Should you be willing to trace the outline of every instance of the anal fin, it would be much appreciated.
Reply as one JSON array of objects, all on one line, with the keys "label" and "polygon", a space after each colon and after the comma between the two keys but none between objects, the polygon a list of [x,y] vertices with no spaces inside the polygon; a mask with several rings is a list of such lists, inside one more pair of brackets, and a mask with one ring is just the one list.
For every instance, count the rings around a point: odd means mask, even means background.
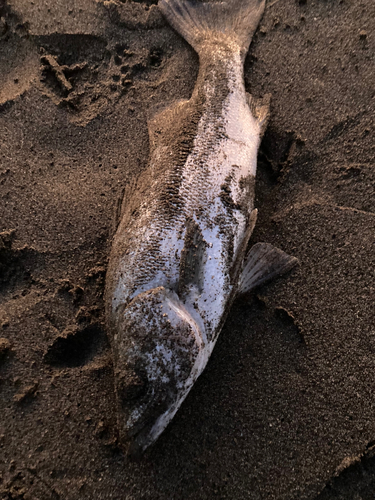
[{"label": "anal fin", "polygon": [[252,114],[257,121],[259,125],[260,129],[260,137],[262,138],[264,134],[267,127],[270,114],[270,108],[271,94],[266,94],[262,99],[258,99],[254,98],[251,94],[247,93],[246,95],[248,104],[250,108]]},{"label": "anal fin", "polygon": [[289,255],[268,243],[256,243],[250,250],[245,260],[244,267],[239,282],[238,294],[246,293],[277,276],[284,274],[293,268],[299,262],[296,258]]}]

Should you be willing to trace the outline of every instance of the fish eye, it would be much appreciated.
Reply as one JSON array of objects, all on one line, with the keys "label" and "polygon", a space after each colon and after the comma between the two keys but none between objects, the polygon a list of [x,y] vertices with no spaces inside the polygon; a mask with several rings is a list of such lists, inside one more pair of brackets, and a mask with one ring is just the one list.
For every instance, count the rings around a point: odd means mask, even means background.
[{"label": "fish eye", "polygon": [[124,372],[117,374],[117,393],[120,401],[124,407],[130,404],[135,400],[140,398],[146,394],[148,386],[148,381],[146,373],[138,372],[131,370],[124,373]]}]

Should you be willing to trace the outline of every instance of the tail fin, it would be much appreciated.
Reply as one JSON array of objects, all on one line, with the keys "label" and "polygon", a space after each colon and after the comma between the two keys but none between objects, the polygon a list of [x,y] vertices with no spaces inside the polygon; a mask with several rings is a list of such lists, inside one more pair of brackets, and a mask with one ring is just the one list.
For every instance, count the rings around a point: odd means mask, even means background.
[{"label": "tail fin", "polygon": [[265,0],[228,0],[205,2],[194,0],[159,0],[159,7],[171,26],[182,35],[191,46],[199,53],[203,50],[205,45],[215,43],[234,44],[240,48],[241,54],[245,56],[249,47],[252,37],[258,25],[263,13],[265,5]]}]

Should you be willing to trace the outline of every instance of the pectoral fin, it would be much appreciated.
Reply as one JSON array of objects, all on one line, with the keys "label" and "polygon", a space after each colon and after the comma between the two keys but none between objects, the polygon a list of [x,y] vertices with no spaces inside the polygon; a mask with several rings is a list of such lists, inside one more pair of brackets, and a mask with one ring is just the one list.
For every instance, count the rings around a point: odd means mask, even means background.
[{"label": "pectoral fin", "polygon": [[294,267],[299,262],[296,258],[291,256],[269,244],[265,243],[256,243],[250,250],[245,260],[243,270],[240,277],[238,293],[240,294],[248,292],[267,281],[275,277],[285,273]]}]

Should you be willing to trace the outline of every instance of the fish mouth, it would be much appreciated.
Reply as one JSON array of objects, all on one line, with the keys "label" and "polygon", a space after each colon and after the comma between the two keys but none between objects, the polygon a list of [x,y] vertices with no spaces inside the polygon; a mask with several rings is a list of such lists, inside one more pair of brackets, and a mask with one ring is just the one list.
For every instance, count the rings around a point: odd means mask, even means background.
[{"label": "fish mouth", "polygon": [[[178,399],[178,393],[174,391],[170,391],[162,390],[155,393],[152,387],[148,387],[150,388],[141,400],[134,401],[132,405],[127,407],[123,405],[119,408],[118,419],[118,424],[120,443],[122,448],[129,457],[138,458],[143,454],[145,450],[155,442],[164,428],[160,429],[159,421],[163,420],[163,416],[169,413],[171,408],[175,406],[176,399]],[[159,427],[160,431],[156,432]]]},{"label": "fish mouth", "polygon": [[133,459],[140,459],[144,453],[146,449],[154,443],[150,438],[150,427],[146,426],[134,434],[132,437],[128,438],[128,443],[126,452],[129,457]]},{"label": "fish mouth", "polygon": [[147,449],[155,443],[177,411],[184,397],[178,399],[178,401],[173,403],[167,410],[152,422],[141,424],[143,423],[136,424],[133,428],[128,430],[127,435],[127,455],[132,458],[137,459],[141,457]]},{"label": "fish mouth", "polygon": [[178,393],[178,397],[171,402],[165,411],[155,418],[149,420],[148,422],[143,419],[133,424],[132,428],[128,428],[127,433],[127,455],[136,459],[141,457],[147,449],[155,443],[173,418],[188,394],[193,384],[193,379],[190,379],[185,385],[182,391]]},{"label": "fish mouth", "polygon": [[[119,439],[123,444],[124,450],[129,457],[135,459],[140,459],[144,452],[156,442],[163,429],[158,432],[155,431],[159,418],[148,423],[142,422],[136,423],[130,428],[124,430],[123,439]],[[168,413],[168,409],[165,413]]]}]

